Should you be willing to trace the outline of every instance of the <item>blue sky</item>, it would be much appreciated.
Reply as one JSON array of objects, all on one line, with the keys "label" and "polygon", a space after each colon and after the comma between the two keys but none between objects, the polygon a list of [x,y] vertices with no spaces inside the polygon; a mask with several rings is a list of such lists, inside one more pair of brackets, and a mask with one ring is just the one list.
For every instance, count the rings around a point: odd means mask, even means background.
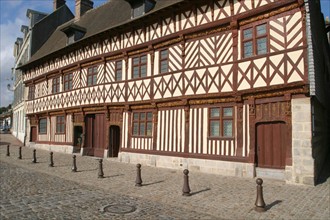
[{"label": "blue sky", "polygon": [[[14,65],[13,48],[14,43],[17,37],[22,37],[22,33],[20,31],[21,25],[27,25],[28,20],[26,14],[27,9],[31,9],[43,12],[48,13],[52,12],[53,8],[53,0],[0,0],[0,69],[0,89],[1,93],[0,98],[0,107],[7,106],[12,103],[13,97],[13,93],[7,89],[7,84],[11,83],[11,69]],[[321,0],[321,8],[323,12],[324,16],[330,17],[330,0]],[[94,8],[100,6],[108,0],[93,0],[94,4]],[[66,0],[67,4],[70,8],[74,14],[74,6],[75,0]]]}]

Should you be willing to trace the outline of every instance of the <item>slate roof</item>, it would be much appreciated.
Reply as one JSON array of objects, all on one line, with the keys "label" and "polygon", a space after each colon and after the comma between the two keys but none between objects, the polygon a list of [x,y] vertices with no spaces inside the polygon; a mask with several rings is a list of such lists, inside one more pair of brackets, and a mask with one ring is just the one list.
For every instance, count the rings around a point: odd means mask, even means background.
[{"label": "slate roof", "polygon": [[142,16],[134,19],[131,18],[131,7],[129,3],[123,0],[111,0],[96,8],[92,9],[88,11],[78,20],[72,19],[66,23],[58,27],[54,32],[39,50],[33,55],[28,63],[18,68],[25,68],[31,64],[45,57],[63,49],[67,47],[67,36],[61,30],[66,27],[74,24],[86,29],[86,33],[83,38],[69,46],[78,44],[85,39],[111,29],[134,21],[135,20],[142,19],[146,16],[154,13],[170,6],[185,1],[183,0],[155,0],[156,3],[154,8],[150,11]]}]

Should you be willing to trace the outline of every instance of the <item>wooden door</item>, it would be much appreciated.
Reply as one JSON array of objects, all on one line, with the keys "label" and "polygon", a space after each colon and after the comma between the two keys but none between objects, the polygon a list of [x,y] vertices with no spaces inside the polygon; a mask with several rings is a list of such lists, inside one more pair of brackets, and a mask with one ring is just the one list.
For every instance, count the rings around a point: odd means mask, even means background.
[{"label": "wooden door", "polygon": [[93,125],[94,129],[93,140],[94,156],[101,157],[105,156],[104,155],[105,146],[106,138],[106,119],[104,114],[96,114],[95,117]]},{"label": "wooden door", "polygon": [[109,157],[118,157],[119,150],[120,144],[120,127],[118,126],[110,126],[109,133]]},{"label": "wooden door", "polygon": [[37,127],[36,126],[32,126],[31,128],[30,141],[30,142],[34,142],[37,141]]},{"label": "wooden door", "polygon": [[256,163],[257,167],[266,168],[285,169],[286,136],[287,130],[285,122],[273,122],[271,123],[263,123],[257,125],[257,135],[256,158]]},{"label": "wooden door", "polygon": [[92,156],[94,156],[103,157],[105,146],[105,122],[106,122],[104,114],[92,114],[90,115],[86,115],[85,122],[86,135],[85,142],[86,154]]},{"label": "wooden door", "polygon": [[86,154],[92,156],[94,155],[93,148],[93,131],[94,131],[93,127],[93,123],[95,116],[96,115],[86,115],[85,120],[85,142]]}]

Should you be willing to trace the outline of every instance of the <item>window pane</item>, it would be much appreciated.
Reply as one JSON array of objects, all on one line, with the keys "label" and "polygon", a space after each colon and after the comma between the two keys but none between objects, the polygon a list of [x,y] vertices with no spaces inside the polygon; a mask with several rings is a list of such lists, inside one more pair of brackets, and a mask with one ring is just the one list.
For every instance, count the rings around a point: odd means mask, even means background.
[{"label": "window pane", "polygon": [[229,107],[231,108],[223,108],[223,115],[226,117],[232,117],[233,115],[233,108]]},{"label": "window pane", "polygon": [[139,76],[139,68],[137,67],[133,67],[133,78],[138,78]]},{"label": "window pane", "polygon": [[243,31],[243,37],[244,39],[248,39],[252,38],[252,28],[250,28]]},{"label": "window pane", "polygon": [[122,80],[122,71],[121,70],[117,70],[116,75],[116,81]]},{"label": "window pane", "polygon": [[168,72],[168,61],[166,60],[162,61],[161,62],[160,72],[163,73]]},{"label": "window pane", "polygon": [[92,85],[92,76],[90,74],[88,77],[87,83],[88,87],[90,85]]},{"label": "window pane", "polygon": [[141,63],[146,63],[147,61],[147,56],[145,55],[143,56],[141,56]]},{"label": "window pane", "polygon": [[92,72],[92,68],[90,68],[92,67],[88,68],[88,74],[91,74]]},{"label": "window pane", "polygon": [[257,36],[263,35],[266,34],[266,24],[263,24],[256,27],[257,32]]},{"label": "window pane", "polygon": [[267,38],[259,38],[261,39],[257,39],[257,54],[263,54],[267,53]]},{"label": "window pane", "polygon": [[147,66],[146,65],[142,65],[141,68],[141,77],[143,77],[147,76]]},{"label": "window pane", "polygon": [[133,116],[133,120],[138,120],[139,118],[139,113],[134,113]]},{"label": "window pane", "polygon": [[244,45],[244,57],[248,57],[252,56],[253,52],[253,50],[252,41],[247,41],[249,42],[245,42]]},{"label": "window pane", "polygon": [[93,69],[93,72],[95,73],[99,72],[97,71],[97,67],[96,65]]},{"label": "window pane", "polygon": [[97,80],[97,75],[93,75],[93,84],[92,82],[93,85],[96,84]]},{"label": "window pane", "polygon": [[145,125],[146,124],[142,123],[140,125],[140,135],[145,135]]},{"label": "window pane", "polygon": [[140,120],[145,120],[146,116],[145,113],[140,113]]},{"label": "window pane", "polygon": [[210,115],[212,118],[215,117],[220,117],[220,112],[219,108],[212,108],[210,113],[212,114]]},{"label": "window pane", "polygon": [[149,122],[147,124],[147,135],[150,136],[152,135],[152,124],[153,123]]},{"label": "window pane", "polygon": [[149,112],[147,114],[147,118],[148,122],[150,120],[152,120],[152,114],[153,113]]},{"label": "window pane", "polygon": [[210,121],[210,136],[212,137],[216,137],[220,136],[220,125],[219,121]]},{"label": "window pane", "polygon": [[223,123],[223,136],[226,137],[230,137],[234,136],[232,134],[233,124],[232,120],[224,120]]},{"label": "window pane", "polygon": [[139,124],[136,122],[134,122],[133,125],[133,135],[139,135],[139,129],[138,131],[139,127]]},{"label": "window pane", "polygon": [[168,54],[168,50],[162,50],[161,52],[161,56],[162,60],[163,58],[167,58]]},{"label": "window pane", "polygon": [[47,131],[47,119],[40,119],[39,122],[39,133],[46,133]]},{"label": "window pane", "polygon": [[121,61],[117,61],[116,63],[116,67],[117,69],[121,69],[122,67],[122,62]]},{"label": "window pane", "polygon": [[139,58],[137,57],[135,58],[133,58],[133,64],[135,65],[139,64]]}]

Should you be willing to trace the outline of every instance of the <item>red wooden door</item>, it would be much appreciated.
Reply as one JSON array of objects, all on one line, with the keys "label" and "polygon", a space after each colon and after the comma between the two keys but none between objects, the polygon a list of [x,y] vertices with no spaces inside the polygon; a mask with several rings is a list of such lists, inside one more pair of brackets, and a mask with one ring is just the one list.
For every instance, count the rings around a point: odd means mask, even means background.
[{"label": "red wooden door", "polygon": [[86,154],[92,156],[94,156],[103,157],[105,146],[105,122],[106,122],[104,114],[94,114],[92,115],[86,115],[85,121],[86,135],[85,142]]},{"label": "red wooden door", "polygon": [[265,168],[269,168],[284,169],[285,167],[286,131],[286,124],[283,122],[275,122],[271,123],[265,123],[257,125],[257,136],[256,157],[256,161],[257,167]]},{"label": "red wooden door", "polygon": [[30,141],[33,142],[37,141],[37,127],[33,126],[31,128]]},{"label": "red wooden door", "polygon": [[95,115],[94,126],[93,144],[94,150],[94,156],[101,157],[103,157],[104,153],[106,136],[106,131],[105,133],[106,127],[106,122],[105,115],[103,114],[97,114]]}]

